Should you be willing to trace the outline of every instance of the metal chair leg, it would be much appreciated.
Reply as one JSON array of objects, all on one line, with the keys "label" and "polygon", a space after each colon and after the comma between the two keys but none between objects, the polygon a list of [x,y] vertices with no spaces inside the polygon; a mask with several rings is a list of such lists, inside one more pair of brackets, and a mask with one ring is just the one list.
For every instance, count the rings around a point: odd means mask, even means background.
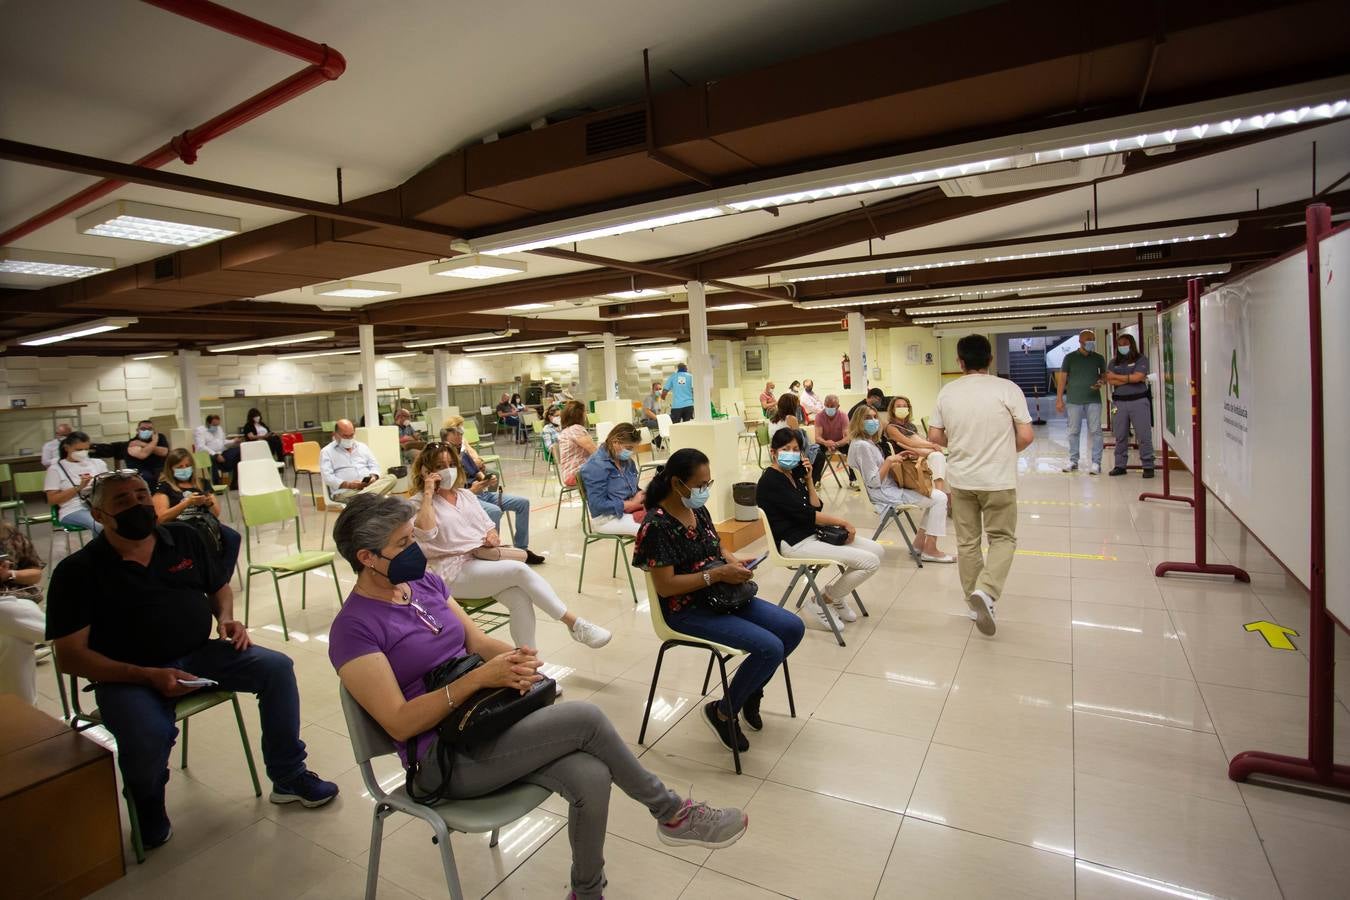
[{"label": "metal chair leg", "polygon": [[433,839],[439,846],[447,887],[452,900],[464,900],[455,862],[448,829],[444,823],[433,823],[433,830],[437,833]]},{"label": "metal chair leg", "polygon": [[592,540],[588,538],[584,540],[581,562],[579,569],[578,585],[577,590],[579,594],[582,589],[582,584],[584,576],[584,569],[587,553]]},{"label": "metal chair leg", "polygon": [[[725,661],[719,653],[713,650],[713,655],[718,661],[723,692],[723,699],[729,703],[729,686],[726,672]],[[738,746],[733,738],[732,750],[735,770],[738,775],[742,773]],[[731,719],[733,735],[738,731],[738,713],[733,715]]]},{"label": "metal chair leg", "polygon": [[663,643],[659,650],[654,670],[640,730],[638,743],[643,744],[645,740],[645,734],[654,697],[665,652],[673,645],[668,641]]},{"label": "metal chair leg", "polygon": [[182,723],[180,769],[187,769],[187,764],[190,718],[183,718]]},{"label": "metal chair leg", "polygon": [[793,693],[787,659],[785,658],[783,662],[782,667],[787,695],[789,703],[790,713],[790,717],[796,717],[795,704],[795,698]]},{"label": "metal chair leg", "polygon": [[714,657],[718,655],[716,651],[710,649],[710,656],[700,696],[706,696],[708,692],[708,687],[712,672],[714,661]]},{"label": "metal chair leg", "polygon": [[256,797],[261,797],[261,789],[254,758],[252,752],[237,695],[232,693],[231,700],[239,732]]},{"label": "metal chair leg", "polygon": [[283,632],[283,636],[284,640],[289,641],[289,635],[285,617],[284,606],[280,590],[280,582],[274,570],[272,574],[274,585]]},{"label": "metal chair leg", "polygon": [[499,838],[499,828],[494,828],[491,833],[490,837],[489,848],[495,848],[498,846]]},{"label": "metal chair leg", "polygon": [[824,598],[823,594],[815,579],[815,575],[820,569],[813,569],[807,573],[807,578],[811,588],[814,592],[815,599],[817,604],[825,616],[840,647],[847,646],[833,614]]},{"label": "metal chair leg", "polygon": [[365,900],[375,900],[377,892],[380,857],[382,845],[383,821],[387,807],[377,804],[373,813],[371,838],[368,858]]},{"label": "metal chair leg", "polygon": [[855,589],[851,593],[863,617],[870,617],[870,615],[862,601],[858,593]]}]

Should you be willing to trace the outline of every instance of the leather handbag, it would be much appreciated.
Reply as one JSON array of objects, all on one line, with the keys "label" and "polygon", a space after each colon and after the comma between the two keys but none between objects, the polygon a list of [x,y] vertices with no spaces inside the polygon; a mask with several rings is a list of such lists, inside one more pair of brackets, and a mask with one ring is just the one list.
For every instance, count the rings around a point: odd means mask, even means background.
[{"label": "leather handbag", "polygon": [[844,527],[836,525],[823,525],[817,527],[816,534],[816,539],[827,544],[842,546],[848,542],[848,531]]},{"label": "leather handbag", "polygon": [[[555,679],[544,676],[524,694],[513,688],[499,687],[479,690],[450,712],[436,727],[438,738],[436,750],[443,781],[434,789],[425,793],[415,790],[414,782],[420,768],[415,737],[407,743],[408,764],[405,785],[408,794],[415,802],[433,804],[447,799],[455,751],[492,740],[533,712],[551,705],[556,700],[557,688]],[[448,660],[424,675],[423,680],[427,693],[437,692],[485,663],[476,653]]]},{"label": "leather handbag", "polygon": [[[736,584],[725,582],[712,583],[695,594],[699,604],[710,611],[724,614],[734,612],[749,603],[758,593],[758,588],[754,580]],[[718,564],[726,564],[724,559],[709,560],[708,568]]]},{"label": "leather handbag", "polygon": [[933,489],[933,478],[927,460],[921,457],[916,459],[906,457],[901,459],[899,483],[901,487],[915,492],[927,497],[931,497]]}]

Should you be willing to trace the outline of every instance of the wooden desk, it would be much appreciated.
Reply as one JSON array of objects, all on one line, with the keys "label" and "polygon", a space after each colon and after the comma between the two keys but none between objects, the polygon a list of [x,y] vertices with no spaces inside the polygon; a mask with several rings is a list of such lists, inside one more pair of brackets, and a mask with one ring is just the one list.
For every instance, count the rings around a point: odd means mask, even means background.
[{"label": "wooden desk", "polygon": [[763,537],[764,533],[762,522],[757,518],[751,521],[739,521],[732,519],[717,523],[716,528],[723,547],[733,552],[737,551]]},{"label": "wooden desk", "polygon": [[0,870],[5,876],[4,896],[17,898],[79,898],[125,875],[118,794],[112,753],[56,719],[41,712],[11,694],[0,694],[0,821],[4,822],[6,835],[0,842]]}]

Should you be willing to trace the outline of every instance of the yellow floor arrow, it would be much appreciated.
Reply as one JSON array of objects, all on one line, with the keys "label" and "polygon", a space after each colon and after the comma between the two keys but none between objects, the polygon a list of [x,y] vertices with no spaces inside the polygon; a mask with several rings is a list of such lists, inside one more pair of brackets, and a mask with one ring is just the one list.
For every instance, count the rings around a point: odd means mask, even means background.
[{"label": "yellow floor arrow", "polygon": [[1290,641],[1288,636],[1298,636],[1298,631],[1265,620],[1245,624],[1244,628],[1248,632],[1259,632],[1271,648],[1283,650],[1296,650],[1295,645]]}]

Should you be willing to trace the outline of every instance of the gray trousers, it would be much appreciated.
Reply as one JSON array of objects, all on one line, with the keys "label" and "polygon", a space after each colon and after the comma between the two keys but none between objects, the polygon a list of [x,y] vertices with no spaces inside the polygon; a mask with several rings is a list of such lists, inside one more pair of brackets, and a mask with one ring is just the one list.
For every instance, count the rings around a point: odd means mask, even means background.
[{"label": "gray trousers", "polygon": [[[684,801],[643,766],[623,742],[600,707],[584,702],[566,702],[535,712],[504,732],[495,740],[455,755],[450,788],[451,798],[467,798],[483,795],[518,781],[534,783],[557,793],[569,802],[568,833],[572,851],[571,885],[578,900],[600,897],[605,884],[603,855],[611,784],[648,808],[658,822],[677,815]],[[417,777],[418,788],[427,790],[441,784],[442,778],[434,745]]]},{"label": "gray trousers", "polygon": [[1146,396],[1141,398],[1122,401],[1115,401],[1112,422],[1112,431],[1115,442],[1114,455],[1116,467],[1123,468],[1127,466],[1129,449],[1129,433],[1132,425],[1138,442],[1141,464],[1146,469],[1153,469],[1155,460],[1155,450],[1152,436],[1151,405]]}]

